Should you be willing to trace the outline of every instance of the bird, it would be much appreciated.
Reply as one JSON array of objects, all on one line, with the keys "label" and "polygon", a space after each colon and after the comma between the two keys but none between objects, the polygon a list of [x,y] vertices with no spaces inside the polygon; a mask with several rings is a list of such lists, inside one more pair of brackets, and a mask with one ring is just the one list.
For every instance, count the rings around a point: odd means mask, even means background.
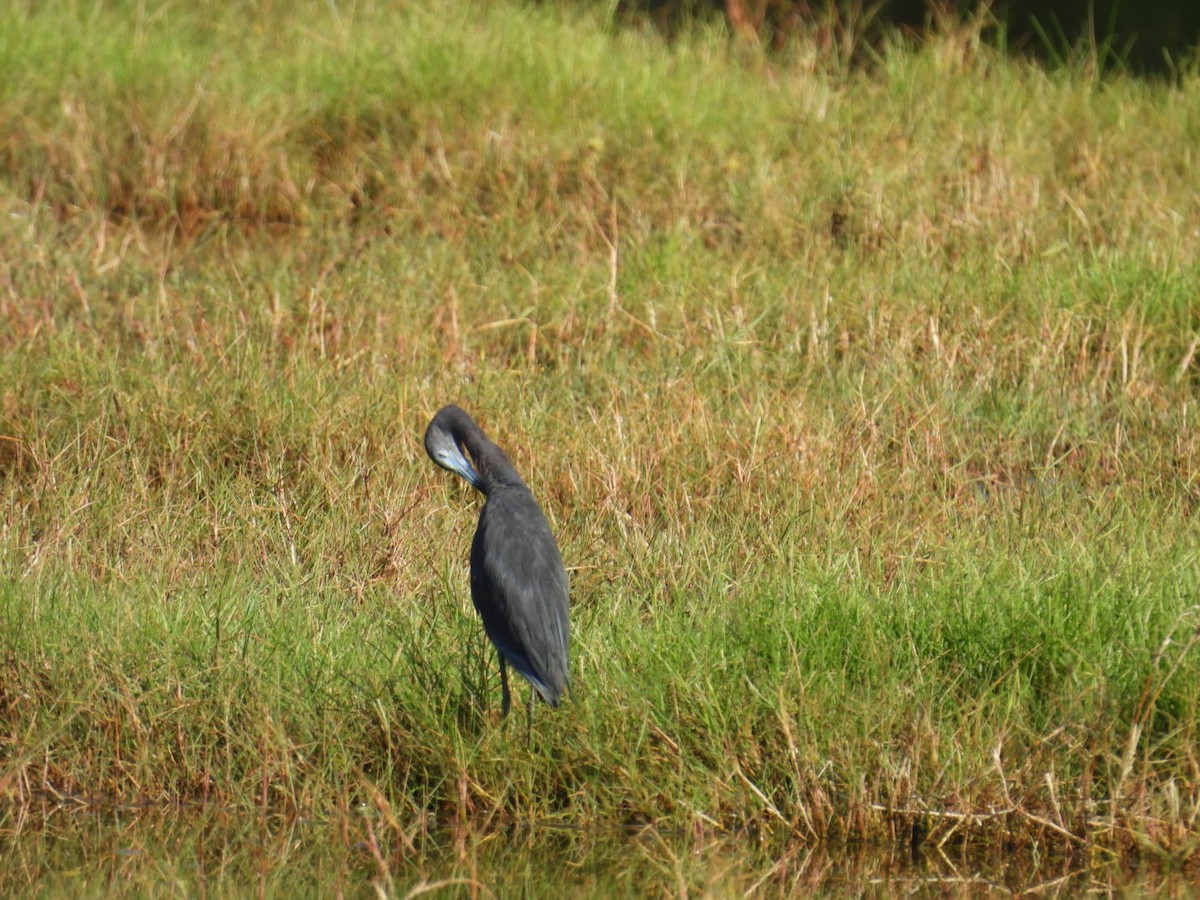
[{"label": "bird", "polygon": [[470,587],[473,604],[482,620],[486,634],[497,650],[502,690],[501,719],[507,718],[512,703],[506,668],[510,666],[531,684],[528,719],[531,731],[535,699],[539,695],[552,707],[557,707],[569,680],[569,598],[568,579],[559,549],[542,508],[503,450],[492,441],[466,412],[453,404],[438,410],[423,436],[426,452],[436,465],[460,476],[485,496],[470,551]]}]

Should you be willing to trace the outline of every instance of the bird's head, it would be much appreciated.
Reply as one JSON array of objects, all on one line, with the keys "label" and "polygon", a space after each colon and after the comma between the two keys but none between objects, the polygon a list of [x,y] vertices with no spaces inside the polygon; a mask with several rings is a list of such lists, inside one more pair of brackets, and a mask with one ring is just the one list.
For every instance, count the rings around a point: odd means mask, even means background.
[{"label": "bird's head", "polygon": [[470,421],[462,411],[456,407],[446,407],[438,413],[430,424],[425,434],[424,443],[428,455],[437,465],[462,477],[477,489],[482,490],[482,479],[463,449],[456,426],[459,416]]}]

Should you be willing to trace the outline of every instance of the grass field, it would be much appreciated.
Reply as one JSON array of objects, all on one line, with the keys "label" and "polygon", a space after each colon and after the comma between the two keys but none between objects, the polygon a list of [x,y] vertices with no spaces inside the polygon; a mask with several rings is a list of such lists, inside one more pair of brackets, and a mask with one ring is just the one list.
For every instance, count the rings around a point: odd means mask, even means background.
[{"label": "grass field", "polygon": [[[1049,70],[989,51],[975,31],[944,31],[919,48],[893,41],[859,66],[813,42],[772,58],[703,30],[672,43],[577,12],[436,0],[428,4],[29,4],[0,13],[0,792],[18,805],[54,795],[326,813],[368,805],[399,842],[448,824],[483,830],[542,818],[581,827],[656,823],[704,835],[744,827],[809,840],[1006,838],[1015,846],[1192,856],[1200,844],[1200,528],[1200,159],[1200,75],[1169,84],[1093,74],[1084,57]],[[497,668],[469,601],[466,564],[478,499],[426,459],[419,439],[434,410],[450,401],[466,407],[510,454],[549,513],[572,578],[574,701],[539,713],[530,747],[520,717],[500,728]]]}]

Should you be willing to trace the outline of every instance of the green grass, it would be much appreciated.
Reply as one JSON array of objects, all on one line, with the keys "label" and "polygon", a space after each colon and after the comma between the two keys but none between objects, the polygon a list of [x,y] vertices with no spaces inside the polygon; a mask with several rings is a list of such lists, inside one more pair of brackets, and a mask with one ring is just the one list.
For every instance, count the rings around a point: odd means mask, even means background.
[{"label": "green grass", "polygon": [[[0,22],[0,481],[0,792],[21,803],[50,793],[324,812],[370,803],[398,834],[464,821],[480,829],[544,818],[584,826],[653,822],[704,832],[750,826],[810,839],[997,836],[1052,847],[1147,847],[1186,857],[1197,847],[1200,432],[1197,419],[1200,256],[1199,79],[1170,86],[1004,60],[966,33],[886,46],[866,70],[815,50],[769,59],[702,32],[671,44],[586,17],[509,5],[255,8],[62,4],[3,13]],[[425,458],[419,436],[444,402],[462,403],[509,452],[550,514],[572,577],[574,700],[539,715],[531,748],[521,726],[499,727],[496,668],[468,599],[466,560],[477,500]]]}]

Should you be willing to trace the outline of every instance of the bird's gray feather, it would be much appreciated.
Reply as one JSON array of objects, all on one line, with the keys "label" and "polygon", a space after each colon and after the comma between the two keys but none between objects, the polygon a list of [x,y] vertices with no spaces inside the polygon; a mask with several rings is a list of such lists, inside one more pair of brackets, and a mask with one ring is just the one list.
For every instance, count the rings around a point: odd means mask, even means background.
[{"label": "bird's gray feather", "polygon": [[471,549],[471,596],[489,637],[501,654],[501,672],[507,712],[508,692],[504,666],[505,661],[527,679],[547,702],[556,707],[569,678],[569,606],[567,577],[559,551],[543,512],[505,453],[489,439],[467,413],[452,404],[439,410],[425,432],[425,449],[436,464],[463,477],[487,497]]},{"label": "bird's gray feather", "polygon": [[569,633],[567,578],[561,557],[542,511],[528,489],[523,486],[494,491],[482,510],[471,553],[471,584],[473,601],[489,636],[511,665],[534,684],[547,701],[555,706],[567,682]]}]

